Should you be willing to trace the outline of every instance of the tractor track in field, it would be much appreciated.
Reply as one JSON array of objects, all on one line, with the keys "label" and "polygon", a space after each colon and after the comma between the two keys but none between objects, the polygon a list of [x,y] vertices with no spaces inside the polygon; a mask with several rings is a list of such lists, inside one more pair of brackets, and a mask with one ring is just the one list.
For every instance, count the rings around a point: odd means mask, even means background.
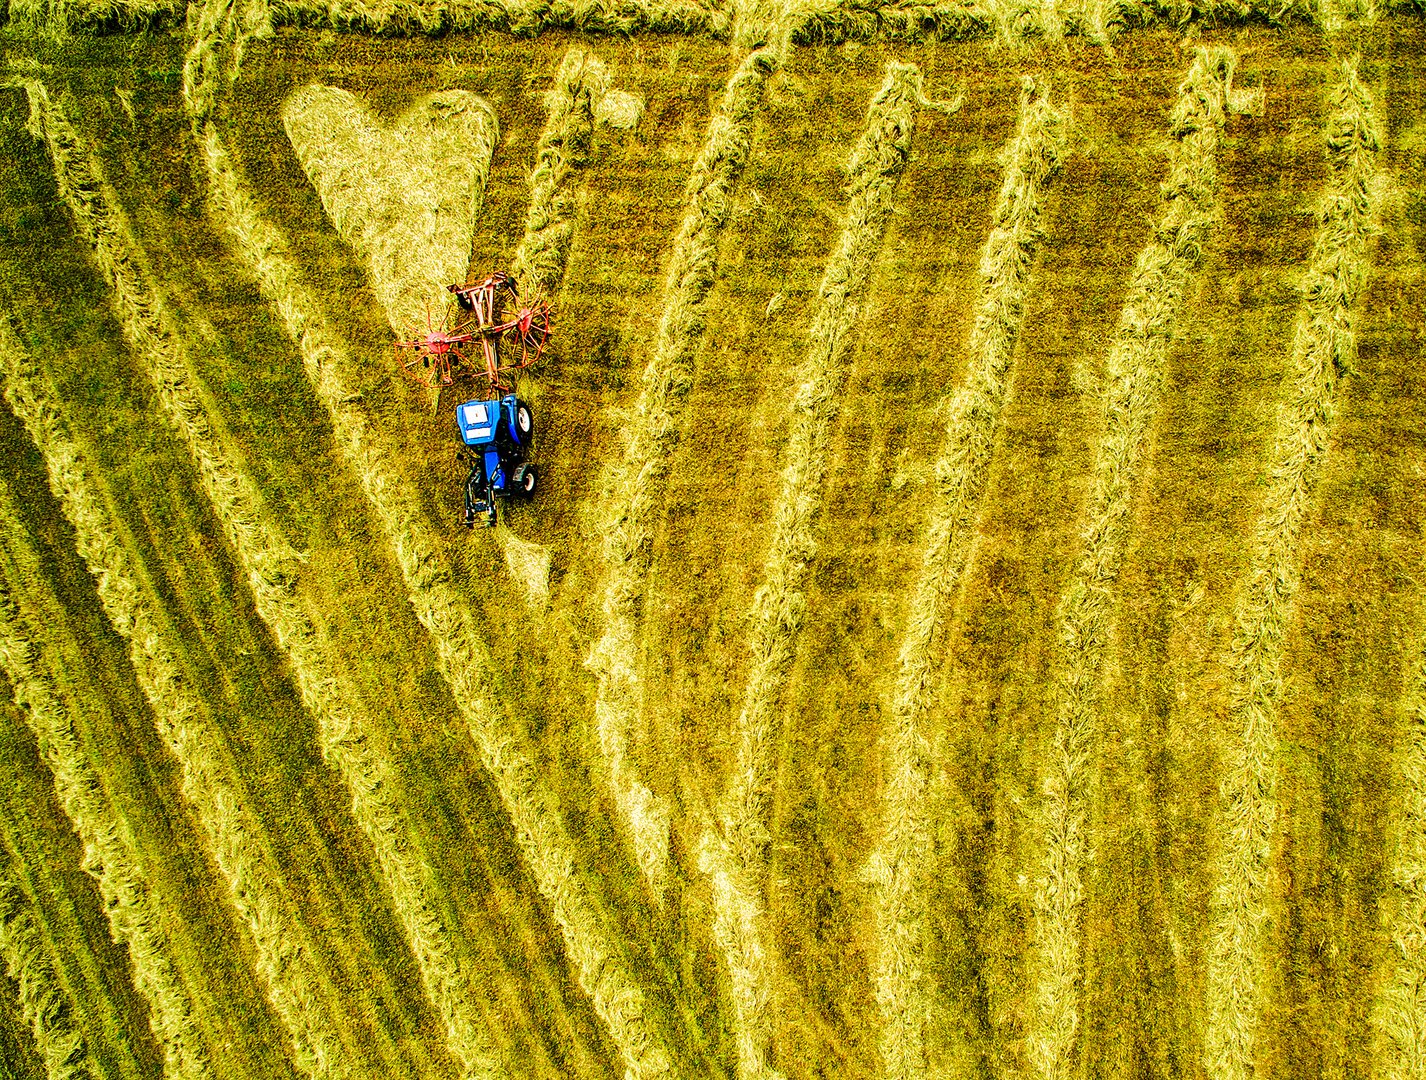
[{"label": "tractor track in field", "polygon": [[1065,1080],[1073,1074],[1080,1041],[1080,995],[1084,876],[1094,839],[1090,816],[1096,783],[1100,697],[1115,606],[1114,587],[1125,552],[1144,447],[1160,406],[1165,358],[1184,297],[1213,224],[1218,183],[1216,162],[1224,121],[1234,105],[1232,79],[1238,60],[1230,48],[1199,48],[1170,115],[1170,169],[1153,238],[1139,255],[1105,371],[1100,408],[1102,419],[1080,554],[1057,608],[1056,631],[1063,664],[1039,817],[1044,848],[1032,898],[1032,935],[1027,976],[1029,990],[1028,1059],[1037,1080]]},{"label": "tractor track in field", "polygon": [[1042,232],[1043,190],[1064,156],[1066,115],[1050,103],[1048,89],[1027,82],[1021,98],[1016,133],[1001,152],[1006,169],[980,265],[980,300],[966,351],[970,360],[962,388],[946,397],[949,417],[935,467],[935,502],[927,521],[921,569],[908,605],[910,615],[899,653],[897,679],[885,741],[886,775],[882,796],[883,832],[869,865],[877,930],[875,976],[882,1023],[878,1041],[886,1080],[916,1080],[927,1075],[927,1029],[934,1006],[935,988],[928,983],[929,902],[937,870],[933,863],[931,785],[933,766],[929,725],[935,674],[947,624],[954,616],[953,604],[968,571],[1002,413],[1011,392],[1015,349],[1024,316],[1029,280]]},{"label": "tractor track in field", "polygon": [[1390,863],[1390,878],[1396,909],[1390,924],[1391,947],[1374,1000],[1372,1020],[1378,1034],[1378,1075],[1384,1080],[1408,1080],[1420,1076],[1426,1065],[1426,950],[1426,646],[1419,646],[1402,706],[1401,732],[1396,750],[1395,781],[1399,806],[1395,832],[1396,844]]},{"label": "tractor track in field", "polygon": [[1211,1080],[1248,1080],[1256,1074],[1256,1033],[1265,1004],[1264,973],[1273,963],[1267,955],[1268,879],[1277,813],[1278,749],[1277,726],[1282,679],[1283,638],[1294,608],[1305,539],[1316,504],[1318,480],[1334,429],[1338,380],[1353,365],[1356,351],[1354,316],[1370,260],[1377,208],[1376,155],[1383,139],[1371,94],[1359,80],[1353,63],[1341,67],[1324,136],[1332,178],[1319,213],[1319,227],[1307,271],[1268,474],[1267,490],[1253,534],[1250,561],[1238,591],[1229,656],[1229,707],[1219,813],[1223,838],[1215,877],[1208,951],[1204,1065]]}]

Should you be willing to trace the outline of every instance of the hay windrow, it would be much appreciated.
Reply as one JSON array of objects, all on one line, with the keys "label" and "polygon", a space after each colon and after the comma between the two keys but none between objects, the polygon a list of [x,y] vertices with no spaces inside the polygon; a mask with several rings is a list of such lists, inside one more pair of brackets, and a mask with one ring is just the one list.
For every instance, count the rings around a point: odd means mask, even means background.
[{"label": "hay windrow", "polygon": [[838,3],[833,0],[815,0],[793,6],[792,41],[800,45],[830,45],[853,41],[885,41],[909,43],[971,40],[992,37],[1011,44],[1078,36],[1093,44],[1105,44],[1128,28],[1204,24],[1258,25],[1319,24],[1319,5],[1311,0],[1287,0],[1281,3],[1258,0],[1061,0],[1048,4],[1029,3],[1024,0],[952,0],[948,2]]},{"label": "hay windrow", "polygon": [[893,200],[911,148],[917,106],[923,99],[920,70],[912,65],[891,63],[868,109],[865,126],[847,162],[849,200],[842,230],[825,268],[791,411],[791,423],[762,578],[750,611],[750,668],[741,711],[736,721],[737,755],[719,823],[721,838],[710,843],[725,847],[728,867],[716,874],[715,903],[716,936],[732,979],[740,1077],[766,1076],[773,1028],[769,1008],[773,994],[772,929],[765,924],[762,882],[767,872],[768,825],[776,765],[773,752],[779,728],[779,705],[795,653],[805,605],[805,583],[819,546],[816,527],[822,504],[830,430],[837,416],[846,358],[875,258],[880,251]]},{"label": "hay windrow", "polygon": [[1080,554],[1060,600],[1056,622],[1062,669],[1058,682],[1058,707],[1042,785],[1040,821],[1045,846],[1032,897],[1032,935],[1027,975],[1030,999],[1026,1056],[1039,1080],[1066,1080],[1075,1074],[1080,1032],[1080,966],[1085,867],[1091,855],[1092,831],[1088,818],[1096,780],[1100,689],[1114,604],[1113,590],[1124,555],[1143,446],[1158,410],[1165,359],[1185,293],[1213,224],[1218,184],[1216,161],[1223,123],[1235,97],[1231,84],[1237,57],[1230,48],[1199,48],[1171,113],[1170,175],[1162,188],[1162,210],[1151,241],[1139,254],[1107,362],[1100,405],[1101,423]]},{"label": "hay windrow", "polygon": [[75,1009],[62,984],[43,931],[36,920],[31,900],[3,864],[9,860],[0,858],[0,954],[10,980],[16,984],[18,1012],[33,1035],[35,1047],[44,1063],[48,1080],[76,1080],[98,1075],[75,1019]]},{"label": "hay windrow", "polygon": [[1398,809],[1394,825],[1389,874],[1395,907],[1388,925],[1391,946],[1374,999],[1372,1020],[1378,1034],[1376,1047],[1377,1075],[1383,1080],[1412,1080],[1426,1073],[1426,647],[1419,648],[1403,704],[1402,728],[1395,754]]},{"label": "hay windrow", "polygon": [[[118,633],[128,641],[131,660],[162,737],[182,768],[182,793],[193,809],[227,885],[228,895],[250,933],[269,998],[292,1039],[299,1067],[314,1077],[341,1076],[345,1071],[344,1055],[297,912],[285,895],[276,861],[264,842],[265,831],[249,804],[238,769],[201,698],[186,678],[175,647],[157,614],[157,598],[110,525],[111,514],[84,452],[56,404],[58,396],[36,371],[22,389],[17,384],[19,373],[12,370],[6,392],[28,400],[14,407],[45,459],[53,492],[76,532],[80,555],[97,580],[101,603]],[[33,116],[49,148],[61,192],[86,232],[94,229],[89,196],[96,185],[81,172],[84,153],[75,132],[38,82],[27,82]]]},{"label": "hay windrow", "polygon": [[647,33],[725,36],[728,22],[720,9],[685,0],[460,0],[276,0],[273,7],[276,24],[333,28],[392,35],[416,33],[439,35],[454,32],[482,30],[502,31],[517,36],[533,36],[554,29],[623,36]]},{"label": "hay windrow", "polygon": [[10,20],[26,28],[37,36],[54,41],[61,41],[75,32],[94,33],[122,32],[127,33],[160,30],[181,21],[185,7],[174,0],[52,0],[12,0],[7,6]]},{"label": "hay windrow", "polygon": [[780,66],[781,53],[773,47],[750,52],[731,77],[685,189],[685,213],[673,245],[663,293],[663,309],[655,347],[643,373],[640,395],[624,431],[626,451],[612,482],[602,531],[606,575],[603,593],[603,629],[586,663],[596,674],[595,720],[613,799],[640,868],[656,893],[661,893],[667,880],[670,810],[668,802],[643,784],[629,755],[629,736],[642,711],[643,691],[638,668],[639,611],[647,577],[647,548],[671,454],[679,440],[679,422],[691,382],[693,362],[706,322],[706,299],[717,267],[717,246],[732,209],[732,196],[748,156],[752,128],[769,75]]},{"label": "hay windrow", "polygon": [[1066,116],[1050,102],[1049,91],[1027,79],[1021,98],[1016,133],[1002,151],[1005,173],[980,261],[980,298],[967,348],[969,361],[963,388],[948,397],[949,416],[935,468],[935,501],[926,526],[922,566],[909,605],[885,745],[885,780],[882,795],[883,832],[869,865],[876,924],[875,980],[882,1025],[878,1041],[886,1080],[914,1080],[928,1075],[926,1036],[935,990],[928,979],[929,907],[937,873],[933,852],[930,795],[932,765],[928,719],[933,682],[952,605],[967,570],[1003,409],[1011,391],[1013,357],[1023,319],[1030,274],[1042,233],[1043,189],[1064,157]]},{"label": "hay windrow", "polygon": [[287,657],[302,700],[315,719],[323,757],[337,768],[353,799],[353,815],[375,851],[380,871],[420,970],[424,988],[446,1026],[447,1043],[468,1076],[495,1076],[501,1065],[477,1005],[482,995],[463,947],[447,928],[455,923],[444,911],[434,871],[420,854],[404,809],[399,805],[392,763],[380,752],[361,718],[354,714],[335,675],[336,665],[295,590],[302,560],[276,528],[245,463],[215,429],[169,313],[143,270],[144,257],[93,157],[75,143],[59,184],[114,293],[114,304],[126,336],[192,457],[201,483],[246,576],[258,613]]},{"label": "hay windrow", "polygon": [[[1231,679],[1224,773],[1220,788],[1221,840],[1212,905],[1207,964],[1207,1021],[1204,1038],[1204,1066],[1211,1080],[1248,1080],[1256,1074],[1256,1033],[1265,1005],[1263,978],[1274,962],[1265,952],[1269,927],[1268,878],[1277,808],[1278,744],[1276,730],[1282,675],[1283,635],[1292,613],[1299,580],[1304,534],[1315,505],[1318,480],[1335,422],[1337,382],[1355,360],[1355,310],[1369,265],[1377,215],[1376,156],[1383,139],[1372,97],[1350,62],[1341,68],[1324,137],[1331,174],[1303,287],[1288,376],[1276,429],[1266,492],[1253,535],[1249,565],[1239,589],[1228,667]],[[1423,1013],[1413,1018],[1419,1031]]]},{"label": "hay windrow", "polygon": [[573,47],[565,54],[546,99],[548,118],[537,147],[535,166],[530,178],[530,200],[524,234],[511,263],[511,271],[519,283],[522,295],[530,295],[539,290],[552,297],[563,283],[574,226],[574,202],[569,188],[573,170],[587,160],[595,124],[595,108],[606,95],[609,78],[605,65],[595,55]]},{"label": "hay windrow", "polygon": [[374,434],[350,384],[351,361],[325,321],[315,297],[300,280],[280,232],[259,214],[230,159],[215,123],[196,110],[211,97],[203,86],[183,88],[209,184],[209,207],[301,353],[307,375],[329,415],[341,458],[359,481],[400,567],[415,614],[436,644],[441,670],[468,725],[471,739],[510,816],[519,847],[561,934],[576,977],[621,1053],[632,1080],[668,1076],[673,1068],[671,1045],[648,1006],[643,987],[628,964],[616,934],[593,901],[575,859],[576,846],[523,738],[490,695],[494,665],[469,608],[453,583],[451,567],[436,547],[415,489],[398,473],[389,453]]},{"label": "hay windrow", "polygon": [[447,284],[466,280],[474,221],[480,209],[499,133],[495,113],[486,101],[468,90],[448,89],[423,96],[390,125],[377,120],[354,93],[314,83],[295,92],[282,105],[283,124],[297,157],[339,234],[365,262],[377,297],[398,335],[425,330],[430,321],[440,319],[448,299]]},{"label": "hay windrow", "polygon": [[[165,1075],[170,1080],[207,1080],[212,1074],[202,1037],[193,1018],[193,1003],[175,968],[133,834],[109,798],[102,780],[83,750],[71,701],[64,700],[48,670],[36,637],[12,596],[10,582],[40,581],[38,558],[16,515],[8,486],[0,482],[0,553],[4,563],[0,583],[0,659],[28,725],[34,733],[53,778],[59,801],[85,849],[85,868],[97,879],[113,939],[127,948],[133,968],[135,987],[149,1005],[150,1025],[163,1050]],[[6,401],[32,432],[56,423],[31,390],[41,378],[6,323],[0,322],[0,363]],[[64,473],[82,468],[80,461],[55,459],[50,467]]]}]

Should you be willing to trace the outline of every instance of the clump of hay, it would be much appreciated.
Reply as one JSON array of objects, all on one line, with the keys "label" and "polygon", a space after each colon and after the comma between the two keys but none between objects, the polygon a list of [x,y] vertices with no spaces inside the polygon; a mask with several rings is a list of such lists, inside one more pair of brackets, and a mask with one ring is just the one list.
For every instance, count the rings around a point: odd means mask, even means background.
[{"label": "clump of hay", "polygon": [[282,104],[283,123],[294,150],[340,235],[366,260],[374,290],[397,334],[425,328],[429,312],[443,309],[449,283],[466,280],[475,217],[481,207],[499,130],[493,110],[486,101],[468,90],[444,90],[422,97],[391,125],[378,120],[354,94],[338,88],[313,84],[295,92]]},{"label": "clump of hay", "polygon": [[509,575],[525,589],[528,599],[533,606],[541,608],[548,602],[551,555],[548,548],[540,544],[522,539],[507,529],[500,529],[497,534]]},{"label": "clump of hay", "polygon": [[595,103],[594,116],[596,121],[614,128],[627,130],[635,127],[642,115],[645,105],[642,96],[631,92],[619,90],[609,90]]}]

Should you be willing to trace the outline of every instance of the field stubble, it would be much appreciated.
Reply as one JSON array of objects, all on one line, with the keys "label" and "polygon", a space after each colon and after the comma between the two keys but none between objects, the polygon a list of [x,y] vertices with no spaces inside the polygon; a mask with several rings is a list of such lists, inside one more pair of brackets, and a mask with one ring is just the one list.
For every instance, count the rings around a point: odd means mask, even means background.
[{"label": "field stubble", "polygon": [[[1153,199],[1143,197],[1159,159],[1150,150],[1155,131],[1138,116],[1122,119],[1116,108],[1088,118],[1107,154],[1066,163],[1065,177],[1096,185],[1091,198],[1122,243],[1084,245],[1093,255],[1073,256],[1057,234],[1046,238],[1045,264],[1070,280],[1048,280],[1046,298],[1031,298],[1025,338],[1025,381],[1006,410],[1007,463],[996,465],[976,567],[968,575],[958,625],[949,636],[948,651],[976,658],[976,666],[955,679],[946,697],[948,734],[964,728],[970,744],[953,754],[947,768],[962,780],[966,798],[947,827],[968,842],[956,855],[957,869],[966,862],[965,883],[948,879],[931,902],[931,915],[941,950],[934,959],[939,977],[966,1006],[966,1026],[973,1052],[1013,1067],[1024,1002],[1015,969],[1021,955],[1016,933],[1024,926],[1025,898],[1014,886],[1015,871],[1026,864],[1017,835],[1026,825],[1014,798],[1033,789],[1025,775],[1038,759],[1023,722],[1047,673],[1046,654],[1053,651],[1054,628],[1036,622],[1028,600],[1037,588],[1053,597],[1066,569],[1056,555],[1056,535],[1073,548],[1073,538],[1059,517],[1071,518],[1089,471],[1083,445],[1082,401],[1095,387],[1094,362],[1103,349],[1080,325],[1117,308],[1115,276],[1123,278],[1122,256],[1140,243],[1124,224],[1139,209],[1153,215]],[[862,1037],[876,1030],[863,938],[847,915],[867,898],[856,878],[855,865],[870,846],[869,814],[856,808],[849,776],[876,777],[862,759],[882,724],[876,704],[890,688],[867,674],[894,664],[898,621],[878,590],[890,593],[914,566],[918,523],[929,497],[916,469],[924,463],[917,452],[904,453],[912,434],[935,436],[930,417],[906,419],[914,403],[934,400],[941,387],[905,381],[926,360],[909,353],[885,358],[859,344],[854,354],[843,416],[832,435],[833,463],[829,473],[827,544],[809,588],[807,624],[788,690],[789,708],[808,713],[809,729],[778,749],[778,793],[774,815],[772,913],[779,947],[786,950],[792,975],[789,1014],[779,1016],[777,1037],[786,1044],[812,1047],[804,1060],[782,1054],[807,1076],[837,1060],[851,1073],[874,1071],[874,1040]],[[570,507],[591,493],[590,470],[578,470],[579,461],[598,461],[600,447],[619,449],[589,406],[593,397],[602,405],[627,399],[620,380],[628,375],[621,357],[600,362],[583,355],[566,357],[541,389],[546,401],[542,414],[558,437],[549,444],[572,499],[559,499],[524,518],[536,540],[552,548],[551,612],[566,619],[551,650],[578,661],[581,630],[597,626],[598,604],[588,583],[598,580],[599,559],[579,543],[550,545],[558,537],[579,538],[578,512]],[[562,796],[582,792],[577,705],[590,680],[576,669],[562,671],[558,660],[544,658],[513,665],[494,677],[501,690],[528,707],[531,725],[551,725],[536,736],[535,759],[572,771],[552,778]],[[318,506],[316,518],[293,534],[327,534],[316,557],[356,579],[372,574],[394,581],[395,571],[379,550],[359,560],[341,554],[339,538],[381,549],[379,525],[360,510],[339,528],[319,520],[333,510]],[[681,711],[659,722],[659,740],[684,730],[695,743],[713,746],[712,762],[731,749],[714,730],[725,723],[728,709],[704,707],[717,696],[705,670],[676,697]],[[355,380],[376,424],[412,457],[399,466],[408,476],[432,459],[426,445],[430,425],[393,416],[401,396],[387,391],[381,378]],[[1149,59],[1113,76],[1141,114],[1173,85],[1174,45],[1165,38],[1136,39]],[[603,249],[583,234],[588,220],[606,229],[614,211],[589,203],[590,218],[581,217],[571,248],[570,279],[586,315],[600,313],[599,290],[619,277],[591,270],[591,254]],[[449,697],[432,684],[435,668],[428,643],[404,652],[387,646],[384,655],[413,668],[388,685],[416,688],[444,719],[418,719],[427,747],[439,744],[434,727],[454,717]],[[734,217],[734,238],[757,233],[747,222],[772,221],[777,214],[793,226],[790,232],[829,233],[828,199],[818,208],[814,184],[799,189],[794,211],[773,198],[770,212],[747,199],[749,218]],[[850,51],[799,58],[791,68],[795,78],[774,82],[769,93],[818,101],[823,93],[818,66],[855,65]],[[384,331],[362,315],[345,311],[370,298],[366,291],[314,303],[314,308],[337,322],[351,341],[372,345],[384,339]],[[979,200],[988,212],[998,171],[992,163],[970,157],[960,171],[948,171],[945,182],[964,203]],[[974,283],[973,258],[980,236],[928,239],[910,219],[894,223],[895,235],[945,245],[955,270],[940,279]],[[942,287],[932,291],[931,306],[946,325],[929,336],[960,343],[971,320],[970,301],[949,299]],[[694,109],[664,119],[657,95],[648,96],[651,121],[669,134],[666,146],[696,144],[702,120]],[[888,283],[894,278],[890,268],[875,275],[869,302],[873,313],[906,319],[916,306],[915,296],[898,296]],[[504,251],[500,229],[508,240],[519,235],[520,208],[505,203],[480,228],[477,251]],[[263,143],[239,140],[240,151],[263,206],[288,206],[287,196],[270,193],[262,163]],[[677,565],[665,564],[657,598],[661,611],[677,613],[681,596],[699,594]],[[464,552],[451,561],[456,578],[478,571],[490,546],[479,542],[459,548],[438,528],[435,546],[444,553]],[[736,449],[741,467],[781,443],[783,431],[775,418]],[[729,567],[704,599],[718,606],[723,582],[734,582],[731,604],[743,610],[752,588],[752,574]],[[594,169],[619,164],[639,138],[596,139]],[[581,841],[610,839],[599,810],[569,808]],[[725,562],[747,561],[749,543],[766,539],[754,526],[717,524],[735,541]],[[627,339],[648,325],[648,314],[633,310],[637,288],[614,302],[622,307],[619,328]],[[1068,77],[1067,99],[1077,100],[1090,84],[1110,79],[1105,69],[1073,53],[1089,70]],[[278,459],[304,444],[320,456],[332,454],[323,434],[306,442],[266,433]],[[1100,1055],[1126,1047],[1106,1068],[1129,1071],[1129,1047],[1102,1042],[1085,1045],[1093,1067],[1109,1061]],[[1003,101],[975,137],[991,147],[1004,141],[1007,111]],[[812,283],[804,268],[791,277],[802,284],[783,301],[794,317],[805,312]],[[680,451],[685,459],[674,466],[691,487],[709,484],[696,459]],[[701,510],[682,519],[686,526],[711,521],[710,507],[723,507],[717,497],[700,497]],[[677,766],[658,763],[648,781],[660,792],[676,791],[676,785],[662,782]],[[422,492],[421,512],[442,515],[449,509],[442,494]],[[354,641],[370,640],[370,630],[353,633],[353,615],[326,621]],[[756,397],[777,397],[770,387],[786,376],[752,374]],[[712,317],[718,330],[753,322],[724,308]],[[409,613],[368,624],[405,627],[402,640],[416,642]],[[488,614],[515,592],[497,581],[484,604]],[[1161,1036],[1178,1044],[1179,1060],[1191,1058],[1192,1035],[1177,1031]],[[345,479],[332,476],[332,487],[343,510],[353,509]],[[570,327],[571,341],[597,345],[604,338],[584,327]],[[563,363],[600,384],[592,393],[567,378]],[[683,541],[670,541],[667,525],[659,524],[652,541],[668,552]],[[340,596],[329,582],[304,586],[304,596]],[[650,218],[664,224],[673,214],[667,198],[653,206]],[[1202,929],[1191,917],[1173,928],[1191,942]],[[161,224],[166,211],[160,198],[150,198],[147,205],[151,222]],[[1107,204],[1097,185],[1117,183],[1126,195]],[[486,73],[471,81],[472,88],[484,94],[500,77]],[[386,86],[375,91],[398,109],[404,92]],[[302,473],[275,460],[261,462],[257,471]],[[513,94],[497,104],[504,126],[505,110],[530,99]],[[228,121],[227,132],[258,130],[259,121]],[[608,915],[626,931],[638,922],[622,910]],[[1128,148],[1104,136],[1111,129],[1139,140]],[[565,450],[564,446],[581,432],[590,434],[589,447]],[[898,325],[887,332],[896,343],[916,340]],[[1207,295],[1186,300],[1189,309],[1202,317]],[[505,172],[504,191],[511,190],[513,176],[524,186],[518,169]],[[738,492],[739,514],[758,500]],[[737,349],[742,329],[716,347]],[[287,514],[305,496],[296,493],[278,512]],[[1283,976],[1294,986],[1311,979],[1294,971]],[[745,255],[740,250],[727,262],[738,274]],[[513,656],[516,652],[504,643],[494,646],[497,657]],[[352,84],[385,82],[363,74],[352,77]],[[628,870],[616,859],[611,877],[617,881]],[[604,183],[603,172],[590,172],[593,191]],[[629,280],[648,278],[645,267],[629,271]],[[772,486],[764,477],[758,489],[771,501]],[[697,888],[683,893],[695,908],[700,898]],[[877,53],[870,47],[863,52],[862,71]],[[1068,327],[1065,344],[1048,327]],[[736,633],[718,649],[739,649]],[[914,252],[892,261],[914,267]],[[368,677],[367,694],[387,683]],[[196,362],[221,372],[222,366],[205,357]],[[225,405],[225,410],[242,421],[244,409]],[[296,358],[289,348],[282,358],[295,369]],[[1284,64],[1269,46],[1270,66]],[[604,895],[614,896],[627,883],[616,883]],[[707,417],[692,415],[690,424],[697,429]],[[648,685],[669,685],[661,672]],[[924,206],[924,195],[917,192],[911,205]],[[738,542],[736,533],[746,530],[751,540]],[[707,913],[688,917],[694,928]],[[745,521],[760,520],[756,506]],[[846,133],[845,116],[833,124]],[[747,173],[757,176],[756,155]],[[1076,208],[1064,220],[1086,215]],[[315,268],[318,280],[332,268]],[[978,183],[986,192],[968,196]],[[582,605],[574,594],[582,589],[586,600]],[[250,59],[267,47],[254,45]],[[531,136],[518,145],[534,148]],[[249,290],[241,302],[253,305]],[[500,187],[492,175],[491,192]],[[674,186],[660,176],[664,189]]]}]

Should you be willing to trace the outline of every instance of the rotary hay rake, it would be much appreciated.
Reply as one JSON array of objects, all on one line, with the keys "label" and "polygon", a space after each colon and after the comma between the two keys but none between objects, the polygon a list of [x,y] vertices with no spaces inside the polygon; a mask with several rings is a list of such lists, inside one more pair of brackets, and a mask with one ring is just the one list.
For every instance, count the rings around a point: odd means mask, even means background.
[{"label": "rotary hay rake", "polygon": [[397,358],[406,375],[430,387],[452,386],[457,376],[482,374],[475,356],[478,352],[492,391],[510,391],[510,374],[534,365],[543,355],[554,325],[550,302],[538,291],[522,306],[514,278],[499,271],[483,279],[446,287],[454,298],[438,321],[432,317],[428,307],[426,331],[393,343]]}]

